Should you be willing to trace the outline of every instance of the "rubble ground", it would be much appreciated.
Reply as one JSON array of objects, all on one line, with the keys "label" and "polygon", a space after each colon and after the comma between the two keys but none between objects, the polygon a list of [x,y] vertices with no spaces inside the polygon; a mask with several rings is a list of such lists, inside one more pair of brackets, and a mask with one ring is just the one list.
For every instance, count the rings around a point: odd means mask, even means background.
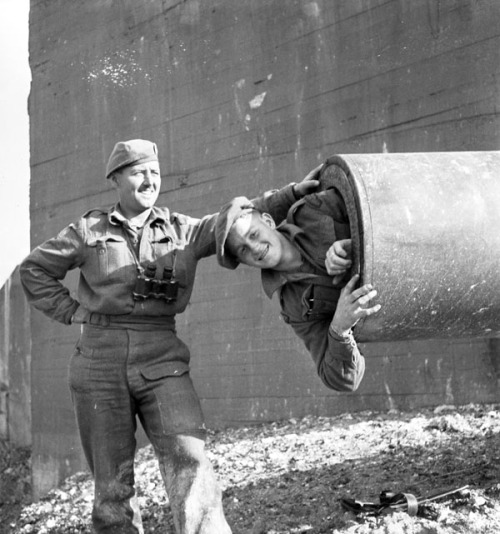
[{"label": "rubble ground", "polygon": [[[329,417],[310,417],[255,426],[211,432],[208,441],[208,453],[223,487],[225,513],[235,534],[498,534],[500,530],[500,413],[498,405],[469,405],[464,407],[447,406],[410,412],[366,412]],[[29,470],[29,454],[18,450],[0,464],[0,534],[50,534],[91,533],[90,518],[93,489],[88,473],[77,473],[39,502],[29,504],[29,484],[25,475]],[[136,462],[136,483],[146,533],[174,533],[169,507],[152,449],[148,446],[139,450]],[[341,508],[340,499],[345,497],[378,503],[382,490],[410,493],[419,498],[458,488],[463,490],[421,506],[414,518],[404,511],[390,511],[381,515],[356,515]]]}]

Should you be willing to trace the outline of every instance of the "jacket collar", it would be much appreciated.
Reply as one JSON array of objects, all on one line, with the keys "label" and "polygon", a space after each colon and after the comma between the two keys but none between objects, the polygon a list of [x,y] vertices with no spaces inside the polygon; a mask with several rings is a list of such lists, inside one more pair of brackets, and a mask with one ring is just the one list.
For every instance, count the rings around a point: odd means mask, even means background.
[{"label": "jacket collar", "polygon": [[[150,225],[166,223],[170,218],[170,213],[168,208],[153,206],[150,214],[145,224],[150,224]],[[108,220],[110,224],[117,225],[123,225],[127,220],[125,216],[119,211],[119,204],[117,203],[112,207],[108,213]]]}]

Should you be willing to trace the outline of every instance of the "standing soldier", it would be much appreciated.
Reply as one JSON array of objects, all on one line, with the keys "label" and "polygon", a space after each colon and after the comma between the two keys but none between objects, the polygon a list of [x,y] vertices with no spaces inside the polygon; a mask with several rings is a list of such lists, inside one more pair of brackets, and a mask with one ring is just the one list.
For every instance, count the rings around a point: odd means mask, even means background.
[{"label": "standing soldier", "polygon": [[[215,253],[215,214],[199,219],[171,212],[168,208],[155,206],[160,190],[161,178],[156,144],[138,139],[116,144],[107,163],[106,176],[117,193],[118,201],[114,207],[93,209],[31,252],[21,265],[21,280],[30,304],[51,318],[64,324],[81,323],[81,334],[70,363],[70,387],[83,449],[95,481],[95,495],[92,519],[96,533],[134,534],[144,532],[135,497],[133,465],[136,447],[136,415],[154,448],[171,505],[176,531],[183,534],[225,534],[231,532],[223,513],[220,487],[205,452],[205,427],[200,403],[189,374],[189,348],[176,336],[175,315],[184,311],[190,299],[198,260]],[[256,201],[261,208],[282,219],[297,195],[301,196],[318,185],[312,172],[303,182],[285,187]],[[76,301],[61,283],[68,270],[80,268],[78,296]]]}]

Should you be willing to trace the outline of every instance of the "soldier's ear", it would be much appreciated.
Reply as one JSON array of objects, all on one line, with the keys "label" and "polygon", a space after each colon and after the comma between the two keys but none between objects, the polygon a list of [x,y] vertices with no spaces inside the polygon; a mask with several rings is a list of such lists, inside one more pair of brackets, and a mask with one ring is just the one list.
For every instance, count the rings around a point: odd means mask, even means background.
[{"label": "soldier's ear", "polygon": [[111,184],[111,185],[113,188],[117,188],[118,184],[119,177],[119,173],[117,172],[113,172],[109,177],[108,179]]},{"label": "soldier's ear", "polygon": [[264,223],[270,227],[271,229],[275,229],[276,227],[275,221],[274,220],[272,216],[268,213],[264,213],[266,212],[262,213],[261,212],[260,216]]}]

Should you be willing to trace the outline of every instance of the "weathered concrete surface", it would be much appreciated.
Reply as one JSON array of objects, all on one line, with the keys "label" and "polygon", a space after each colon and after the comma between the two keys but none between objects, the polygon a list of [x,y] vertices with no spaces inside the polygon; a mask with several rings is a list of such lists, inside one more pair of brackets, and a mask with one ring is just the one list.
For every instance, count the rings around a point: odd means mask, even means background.
[{"label": "weathered concrete surface", "polygon": [[[33,79],[30,101],[32,182],[31,187],[32,246],[42,242],[89,207],[114,201],[102,175],[105,161],[116,140],[143,136],[159,143],[163,181],[161,201],[177,211],[196,216],[210,212],[235,194],[247,195],[294,180],[334,153],[472,150],[495,150],[499,147],[498,83],[500,71],[500,4],[495,1],[443,0],[439,2],[392,0],[261,0],[234,2],[229,0],[143,1],[138,0],[69,2],[61,0],[31,0],[30,57]],[[269,304],[259,289],[258,274],[244,268],[234,273],[220,270],[213,259],[201,264],[191,306],[179,321],[179,331],[193,352],[193,373],[210,425],[238,424],[308,414],[330,414],[348,410],[402,408],[446,402],[462,403],[498,400],[496,375],[485,340],[367,345],[368,375],[356,395],[336,395],[322,387],[302,346],[278,319],[276,303]],[[33,427],[35,490],[39,496],[73,470],[83,466],[66,381],[67,366],[79,329],[62,327],[34,312],[32,316],[33,356]],[[67,282],[74,287],[74,275]]]},{"label": "weathered concrete surface", "polygon": [[0,328],[0,439],[8,440],[19,446],[31,446],[32,433],[31,428],[31,379],[30,366],[31,362],[30,329],[30,309],[24,297],[20,282],[17,268],[0,290],[0,316],[2,320]]}]

